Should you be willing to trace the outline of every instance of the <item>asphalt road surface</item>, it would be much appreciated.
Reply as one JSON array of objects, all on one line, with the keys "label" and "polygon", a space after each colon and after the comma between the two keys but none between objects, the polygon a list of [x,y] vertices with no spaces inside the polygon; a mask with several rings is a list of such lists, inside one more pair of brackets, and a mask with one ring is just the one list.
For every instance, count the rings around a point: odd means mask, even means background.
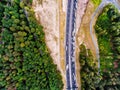
[{"label": "asphalt road surface", "polygon": [[75,12],[76,10],[77,0],[68,0],[67,13],[66,28],[66,45],[65,43],[66,49],[66,72],[67,90],[77,90],[76,77],[75,61],[75,26],[76,16]]},{"label": "asphalt road surface", "polygon": [[[65,47],[66,51],[65,49],[66,59],[66,74],[67,90],[77,90],[76,76],[75,63],[75,27],[76,15],[75,13],[77,5],[77,0],[68,0],[67,10],[67,14],[66,18],[67,16],[66,25],[66,36],[65,45],[66,49]],[[94,19],[95,19],[96,15],[98,15],[100,11],[102,11],[103,8],[109,3],[111,3],[115,5],[117,9],[118,8],[120,11],[120,6],[118,4],[116,0],[102,0],[102,2],[101,3],[93,14],[92,18],[91,16],[90,28],[90,32],[92,39],[93,42],[96,49],[96,50],[98,61],[99,65],[98,63],[98,68],[100,68],[99,52],[99,49],[94,37],[92,32],[93,32],[92,28]]]}]

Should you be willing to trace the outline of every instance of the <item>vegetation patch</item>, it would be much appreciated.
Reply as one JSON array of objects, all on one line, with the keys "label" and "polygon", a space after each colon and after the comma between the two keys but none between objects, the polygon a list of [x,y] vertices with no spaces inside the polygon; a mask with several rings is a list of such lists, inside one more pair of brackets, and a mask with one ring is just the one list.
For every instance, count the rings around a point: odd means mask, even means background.
[{"label": "vegetation patch", "polygon": [[93,56],[92,51],[91,53],[90,49],[86,49],[86,47],[82,44],[81,46],[80,44],[80,48],[79,61],[81,66],[79,67],[81,67],[80,71],[81,79],[81,90],[95,90],[99,79],[97,78],[99,78],[98,74],[97,61]]},{"label": "vegetation patch", "polygon": [[100,4],[102,0],[91,0],[95,6],[96,7]]},{"label": "vegetation patch", "polygon": [[79,58],[80,64],[81,70],[80,68],[81,82],[81,90],[120,90],[120,14],[116,8],[112,5],[110,4],[106,6],[100,14],[96,22],[95,29],[98,40],[99,49],[100,53],[100,71],[98,74],[97,62],[94,58],[90,50],[86,48],[83,44],[80,47],[80,51]]},{"label": "vegetation patch", "polygon": [[29,5],[23,2],[20,2],[20,0],[9,0],[11,1],[5,0],[1,0],[0,3],[0,11],[4,13],[0,13],[0,90],[61,90],[63,89],[63,85],[62,78],[59,71],[58,72],[57,67],[53,62],[52,58],[51,58],[48,50],[45,43],[43,28],[41,25],[39,25],[35,18],[33,10],[31,8],[29,3]]},{"label": "vegetation patch", "polygon": [[120,90],[120,81],[119,83],[120,79],[120,22],[119,24],[120,20],[120,13],[118,11],[113,5],[110,4],[106,6],[103,10],[103,11],[99,16],[95,26],[95,30],[97,35],[99,47],[100,53],[101,70],[101,73],[102,77],[100,85],[103,86],[104,90]]}]

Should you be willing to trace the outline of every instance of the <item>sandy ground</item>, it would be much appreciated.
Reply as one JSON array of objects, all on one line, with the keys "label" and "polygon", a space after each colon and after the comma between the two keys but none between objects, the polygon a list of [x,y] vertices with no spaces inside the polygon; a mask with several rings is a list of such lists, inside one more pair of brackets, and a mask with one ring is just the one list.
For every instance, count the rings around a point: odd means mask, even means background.
[{"label": "sandy ground", "polygon": [[95,56],[96,53],[95,48],[90,35],[90,29],[89,31],[90,25],[90,21],[93,13],[95,9],[94,10],[94,6],[92,2],[90,1],[89,0],[86,11],[82,19],[81,25],[78,31],[77,36],[77,41],[78,47],[80,45],[83,40],[84,45],[85,43],[87,47],[87,48],[91,49]]},{"label": "sandy ground", "polygon": [[65,90],[66,82],[65,68],[64,61],[65,63],[64,55],[65,57],[64,52],[64,28],[65,22],[64,24],[65,20],[65,13],[61,12],[64,10],[65,11],[65,2],[64,5],[64,9],[62,7],[63,3],[62,0],[42,0],[42,3],[38,3],[38,0],[33,0],[33,9],[34,9],[37,20],[43,25],[45,34],[46,43],[50,51],[50,53],[52,57],[55,64],[57,64],[57,66],[60,71],[63,78],[64,88]]},{"label": "sandy ground", "polygon": [[38,0],[33,0],[33,5],[35,13],[37,20],[39,20],[42,25],[43,25],[44,29],[46,42],[51,52],[51,56],[53,57],[54,61],[54,63],[58,63],[57,62],[59,58],[59,48],[58,50],[59,46],[59,39],[58,41],[59,37],[59,22],[57,22],[58,20],[56,19],[58,19],[57,15],[57,11],[58,9],[57,4],[55,0],[50,1],[48,0],[43,1],[42,6],[41,4],[34,4],[34,2],[37,3]]},{"label": "sandy ground", "polygon": [[[94,10],[94,6],[92,2],[90,1],[89,0],[87,7],[85,14],[84,14],[80,28],[78,32],[78,35],[79,36],[81,36],[79,34],[81,34],[82,31],[82,35],[84,32],[84,38],[83,39],[85,40],[83,40],[87,47],[88,48],[90,48],[93,52],[95,55],[95,48],[92,41],[90,34],[90,29],[89,31],[90,25],[90,21],[93,13],[95,9]],[[78,42],[80,45],[80,42],[79,37],[78,37]]]}]

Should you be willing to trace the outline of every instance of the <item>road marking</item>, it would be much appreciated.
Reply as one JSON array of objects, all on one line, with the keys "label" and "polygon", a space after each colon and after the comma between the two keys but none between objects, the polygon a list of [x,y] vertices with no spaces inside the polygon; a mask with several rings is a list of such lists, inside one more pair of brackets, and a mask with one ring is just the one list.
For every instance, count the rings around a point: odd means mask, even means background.
[{"label": "road marking", "polygon": [[67,63],[66,70],[70,69],[69,68],[68,64]]}]

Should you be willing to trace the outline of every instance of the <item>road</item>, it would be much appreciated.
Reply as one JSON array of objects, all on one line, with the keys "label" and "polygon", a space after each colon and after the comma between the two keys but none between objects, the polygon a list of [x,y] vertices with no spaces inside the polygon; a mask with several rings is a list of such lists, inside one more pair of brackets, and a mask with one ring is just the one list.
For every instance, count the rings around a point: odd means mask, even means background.
[{"label": "road", "polygon": [[93,34],[93,23],[96,17],[98,17],[99,13],[102,11],[105,6],[111,3],[112,4],[119,10],[120,10],[120,6],[117,1],[118,0],[102,0],[102,1],[98,7],[93,14],[91,18],[90,27],[90,34],[92,38],[93,43],[96,49],[96,56],[98,60],[98,69],[100,69],[100,61],[99,50],[97,42]]},{"label": "road", "polygon": [[76,77],[75,61],[75,26],[76,16],[75,12],[77,3],[77,0],[68,0],[67,9],[67,14],[66,18],[67,16],[66,25],[66,38],[65,42],[66,52],[65,50],[66,54],[65,57],[66,55],[66,77],[67,81],[66,79],[67,85],[67,90],[77,90]]},{"label": "road", "polygon": [[[68,0],[67,9],[67,14],[66,18],[67,16],[66,25],[66,35],[65,46],[66,66],[66,76],[67,90],[77,90],[76,76],[75,61],[75,26],[76,16],[75,12],[77,5],[77,0]],[[93,23],[95,19],[95,17],[97,17],[102,10],[108,3],[112,3],[113,4],[120,10],[120,6],[118,4],[116,0],[102,0],[102,2],[101,3],[93,14],[92,18],[91,16],[90,28],[90,32],[92,39],[93,42],[96,49],[96,51],[98,62],[98,68],[100,68],[99,52],[99,47],[98,49],[97,41],[96,41],[94,36],[92,32],[93,32]]]}]

